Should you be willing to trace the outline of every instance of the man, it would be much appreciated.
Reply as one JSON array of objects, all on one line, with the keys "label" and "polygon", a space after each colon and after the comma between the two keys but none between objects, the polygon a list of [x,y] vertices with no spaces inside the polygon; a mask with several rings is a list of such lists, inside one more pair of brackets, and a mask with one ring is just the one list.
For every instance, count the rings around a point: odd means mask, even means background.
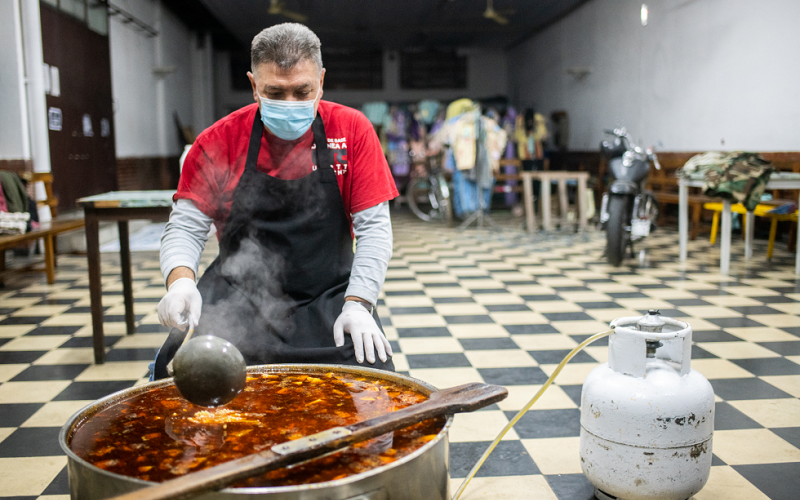
[{"label": "man", "polygon": [[[158,306],[159,320],[172,329],[155,362],[154,378],[166,377],[166,365],[181,344],[188,326],[197,325],[195,335],[210,334],[227,339],[243,353],[247,364],[298,363],[368,364],[393,371],[391,346],[383,334],[375,309],[393,247],[388,202],[398,194],[377,137],[369,121],[358,111],[322,100],[324,76],[318,36],[301,24],[285,23],[265,29],[254,38],[251,47],[252,72],[248,72],[256,104],[235,111],[200,134],[186,157],[170,220],[162,237],[161,266],[169,290]],[[218,257],[195,285],[199,258],[213,222],[221,245]],[[352,236],[358,241],[354,256]]]}]

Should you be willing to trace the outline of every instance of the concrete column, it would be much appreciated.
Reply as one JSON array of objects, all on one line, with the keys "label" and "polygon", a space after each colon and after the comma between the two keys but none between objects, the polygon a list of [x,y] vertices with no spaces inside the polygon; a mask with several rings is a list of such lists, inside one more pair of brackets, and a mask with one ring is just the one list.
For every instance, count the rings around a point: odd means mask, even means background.
[{"label": "concrete column", "polygon": [[[168,143],[169,117],[167,116],[166,99],[166,84],[165,80],[167,75],[164,73],[157,73],[155,83],[156,109],[156,123],[158,151],[159,156],[164,157],[168,155]],[[154,60],[155,64],[155,68],[164,68],[164,55],[163,10],[162,2],[158,0],[155,3],[155,28],[158,34],[154,39],[154,45],[155,55]]]},{"label": "concrete column", "polygon": [[197,34],[191,50],[192,98],[193,111],[192,115],[193,119],[192,124],[197,135],[214,122],[214,95],[213,50],[210,32],[205,34]]},{"label": "concrete column", "polygon": [[23,47],[23,35],[21,15],[21,8],[18,0],[12,1],[14,35],[16,54],[16,62],[18,82],[17,84],[19,108],[20,112],[19,120],[20,132],[20,144],[22,152],[22,158],[27,159],[31,158],[31,147],[30,142],[28,110],[25,71],[25,57]]},{"label": "concrete column", "polygon": [[[39,0],[20,0],[20,8],[24,54],[24,60],[27,84],[28,123],[29,123],[31,156],[34,172],[51,172],[49,141],[48,119],[45,92],[43,66],[43,51]],[[46,198],[43,185],[36,185],[36,198],[40,200]],[[50,212],[47,208],[39,211],[40,220],[45,221],[50,220]]]}]

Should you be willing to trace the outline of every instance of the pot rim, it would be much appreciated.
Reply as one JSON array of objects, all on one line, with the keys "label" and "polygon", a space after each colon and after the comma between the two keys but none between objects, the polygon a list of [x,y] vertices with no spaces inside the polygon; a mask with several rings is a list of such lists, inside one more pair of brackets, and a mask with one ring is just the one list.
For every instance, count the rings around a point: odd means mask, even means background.
[{"label": "pot rim", "polygon": [[[62,427],[59,433],[59,444],[69,459],[89,468],[94,472],[115,480],[122,480],[145,487],[161,484],[107,471],[96,466],[78,456],[69,446],[68,441],[77,426],[100,411],[120,401],[145,392],[173,384],[173,377],[127,388],[111,394],[90,403],[73,414]],[[419,391],[427,396],[439,390],[429,383],[409,376],[374,368],[344,365],[288,363],[247,366],[247,373],[319,373],[336,372],[371,376],[401,384]],[[299,490],[308,490],[334,488],[353,483],[386,471],[395,467],[399,467],[425,453],[446,437],[454,417],[450,415],[437,436],[413,452],[393,462],[341,479],[317,483],[283,486],[226,488],[217,491],[232,494],[257,494],[284,493]]]}]

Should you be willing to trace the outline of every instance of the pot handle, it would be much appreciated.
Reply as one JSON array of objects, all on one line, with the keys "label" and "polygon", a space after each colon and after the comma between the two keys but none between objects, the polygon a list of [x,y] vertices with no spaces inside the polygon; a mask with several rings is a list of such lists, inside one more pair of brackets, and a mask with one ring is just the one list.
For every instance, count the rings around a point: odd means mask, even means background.
[{"label": "pot handle", "polygon": [[380,488],[380,489],[369,492],[345,499],[346,500],[389,500],[389,496],[384,488]]}]

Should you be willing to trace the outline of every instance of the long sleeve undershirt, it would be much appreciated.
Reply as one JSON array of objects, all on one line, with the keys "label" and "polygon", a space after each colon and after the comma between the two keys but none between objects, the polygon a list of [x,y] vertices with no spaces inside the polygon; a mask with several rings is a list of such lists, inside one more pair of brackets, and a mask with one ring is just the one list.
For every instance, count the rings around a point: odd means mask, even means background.
[{"label": "long sleeve undershirt", "polygon": [[[345,296],[354,296],[366,300],[375,305],[384,282],[389,261],[391,257],[393,239],[388,202],[383,203],[353,214],[353,230],[357,243],[349,284]],[[165,281],[173,269],[181,266],[189,268],[197,275],[200,256],[206,243],[213,220],[198,209],[191,200],[181,199],[173,204],[173,209],[161,239],[160,265]]]}]

